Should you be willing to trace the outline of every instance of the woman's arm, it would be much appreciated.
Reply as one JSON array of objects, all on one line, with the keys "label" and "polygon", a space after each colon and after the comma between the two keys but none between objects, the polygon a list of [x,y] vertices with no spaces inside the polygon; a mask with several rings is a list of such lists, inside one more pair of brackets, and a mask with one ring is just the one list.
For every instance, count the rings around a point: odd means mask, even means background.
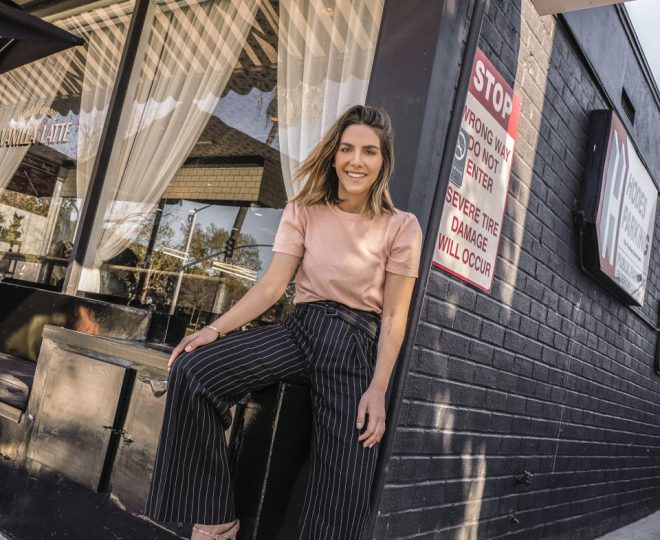
[{"label": "woman's arm", "polygon": [[368,413],[369,419],[365,431],[359,436],[358,440],[363,442],[363,447],[371,447],[380,441],[385,431],[385,397],[390,377],[404,337],[411,298],[416,278],[386,272],[383,303],[383,312],[381,318],[381,326],[375,371],[369,387],[362,397],[358,409],[356,427],[361,430],[365,423],[365,417]]},{"label": "woman's arm", "polygon": [[[263,313],[275,303],[283,295],[302,258],[274,251],[272,260],[264,276],[232,307],[212,324],[222,334],[228,333],[254,319]],[[184,349],[188,352],[216,340],[218,336],[212,329],[205,327],[199,331],[183,338],[181,342],[172,351],[168,364],[168,370],[179,355]]]}]

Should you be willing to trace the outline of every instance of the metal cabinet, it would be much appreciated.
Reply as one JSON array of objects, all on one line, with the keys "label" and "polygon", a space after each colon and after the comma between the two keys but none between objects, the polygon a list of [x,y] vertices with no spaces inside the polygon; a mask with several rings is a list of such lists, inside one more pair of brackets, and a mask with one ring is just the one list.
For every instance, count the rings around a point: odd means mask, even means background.
[{"label": "metal cabinet", "polygon": [[70,347],[50,341],[45,343],[41,353],[49,360],[39,364],[32,395],[39,397],[28,405],[28,413],[34,417],[34,426],[28,449],[28,461],[59,472],[65,476],[93,490],[97,490],[103,474],[105,461],[112,434],[112,429],[128,362],[118,360],[108,361],[96,361]]},{"label": "metal cabinet", "polygon": [[66,329],[46,326],[35,381],[28,407],[28,416],[34,424],[28,448],[28,464],[33,469],[45,468],[57,472],[74,481],[96,491],[116,491],[119,502],[134,512],[140,512],[145,498],[162,420],[166,389],[168,348],[161,346],[149,346],[143,342],[92,336]]}]

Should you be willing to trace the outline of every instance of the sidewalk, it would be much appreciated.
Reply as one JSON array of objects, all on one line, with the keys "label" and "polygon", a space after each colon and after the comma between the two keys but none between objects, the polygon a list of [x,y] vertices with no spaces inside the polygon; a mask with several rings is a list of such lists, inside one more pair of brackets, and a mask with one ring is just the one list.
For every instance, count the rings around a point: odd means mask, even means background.
[{"label": "sidewalk", "polygon": [[660,540],[660,510],[642,519],[600,537],[594,540]]},{"label": "sidewalk", "polygon": [[177,540],[189,534],[189,529],[176,528],[178,534],[123,510],[111,500],[107,493],[97,493],[67,480],[60,475],[46,471],[30,472],[5,465],[0,458],[0,540]]}]

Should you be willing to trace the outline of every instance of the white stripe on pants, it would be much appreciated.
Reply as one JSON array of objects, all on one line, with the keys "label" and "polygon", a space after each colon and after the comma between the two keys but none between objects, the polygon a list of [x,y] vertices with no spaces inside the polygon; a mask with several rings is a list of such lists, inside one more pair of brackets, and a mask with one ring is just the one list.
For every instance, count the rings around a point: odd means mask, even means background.
[{"label": "white stripe on pants", "polygon": [[178,358],[170,373],[165,416],[145,513],[157,521],[212,524],[229,522],[235,519],[232,487],[221,417],[233,403],[249,391],[283,380],[307,381],[311,388],[314,420],[313,424],[311,470],[296,538],[307,540],[357,540],[367,517],[371,485],[376,462],[378,445],[366,450],[358,440],[359,431],[355,427],[358,403],[373,377],[377,341],[362,330],[311,305],[299,304],[279,324],[230,335]]}]

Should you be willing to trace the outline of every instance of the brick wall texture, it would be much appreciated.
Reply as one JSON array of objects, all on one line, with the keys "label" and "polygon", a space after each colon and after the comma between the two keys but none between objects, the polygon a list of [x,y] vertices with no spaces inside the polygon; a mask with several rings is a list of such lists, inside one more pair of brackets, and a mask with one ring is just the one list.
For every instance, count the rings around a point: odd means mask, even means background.
[{"label": "brick wall texture", "polygon": [[[286,196],[281,175],[279,162],[273,164],[269,159],[264,166],[183,166],[175,175],[162,196],[167,199],[184,199],[250,203],[256,203],[267,207],[280,208],[286,204]],[[76,182],[75,169],[68,169],[60,176],[63,183],[61,197],[76,197]]]},{"label": "brick wall texture", "polygon": [[212,200],[258,202],[263,171],[263,167],[259,166],[249,167],[217,167],[183,166],[176,174],[163,194],[163,198],[172,199],[197,199]]},{"label": "brick wall texture", "polygon": [[[521,95],[522,111],[492,295],[487,295],[437,269],[431,270],[387,480],[374,537],[429,539],[589,539],[660,509],[660,378],[653,371],[659,293],[660,225],[656,230],[644,309],[626,307],[579,269],[572,213],[580,198],[590,111],[608,106],[563,26],[554,17],[539,17],[529,1],[492,0],[483,25],[479,46]],[[533,476],[528,484],[515,480],[525,470]]]}]

